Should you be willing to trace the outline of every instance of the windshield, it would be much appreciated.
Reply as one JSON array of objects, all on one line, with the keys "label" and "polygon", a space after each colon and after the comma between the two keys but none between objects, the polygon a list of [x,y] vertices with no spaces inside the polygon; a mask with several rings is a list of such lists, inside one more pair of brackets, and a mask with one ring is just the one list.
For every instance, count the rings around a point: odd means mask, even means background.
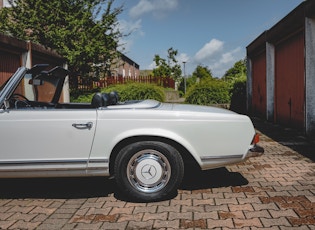
[{"label": "windshield", "polygon": [[0,90],[0,94],[2,102],[1,107],[6,106],[4,107],[12,109],[29,108],[35,108],[45,106],[52,106],[57,105],[58,102],[63,99],[61,95],[64,81],[68,73],[69,72],[61,67],[56,67],[48,71],[43,70],[48,66],[46,65],[36,65],[31,69],[21,68],[3,84],[1,86]]},{"label": "windshield", "polygon": [[53,101],[56,91],[60,78],[56,78],[42,74],[36,76],[32,76],[34,75],[29,73],[24,75],[26,76],[22,79],[17,87],[14,92],[13,95],[21,95],[31,101],[45,102],[49,103]]}]

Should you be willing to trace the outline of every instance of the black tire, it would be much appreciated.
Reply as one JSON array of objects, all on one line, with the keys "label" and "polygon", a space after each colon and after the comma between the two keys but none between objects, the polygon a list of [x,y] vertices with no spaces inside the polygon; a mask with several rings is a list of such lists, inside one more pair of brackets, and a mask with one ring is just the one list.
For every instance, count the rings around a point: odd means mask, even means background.
[{"label": "black tire", "polygon": [[144,141],[133,143],[123,148],[118,154],[115,163],[115,177],[117,184],[123,193],[133,200],[144,202],[158,201],[167,198],[175,193],[181,182],[184,174],[184,165],[182,157],[176,149],[165,143],[154,141]]}]

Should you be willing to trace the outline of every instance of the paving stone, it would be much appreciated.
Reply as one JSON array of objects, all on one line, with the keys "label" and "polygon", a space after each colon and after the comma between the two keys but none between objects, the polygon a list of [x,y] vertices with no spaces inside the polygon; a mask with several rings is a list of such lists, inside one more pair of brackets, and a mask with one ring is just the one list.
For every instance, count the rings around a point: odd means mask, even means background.
[{"label": "paving stone", "polygon": [[219,218],[219,212],[215,211],[211,211],[213,212],[195,212],[194,214],[194,218],[195,220],[204,219],[209,219],[218,220]]},{"label": "paving stone", "polygon": [[29,221],[33,219],[36,215],[37,214],[30,214],[20,213],[16,213],[14,214],[7,219],[10,220],[18,220]]},{"label": "paving stone", "polygon": [[243,219],[245,218],[244,215],[243,211],[237,210],[239,211],[232,211],[228,212],[220,211],[219,214],[220,219],[229,219],[233,218],[233,219],[237,218],[239,219]]},{"label": "paving stone", "polygon": [[183,212],[179,213],[175,212],[170,212],[168,218],[168,220],[184,219],[187,220],[193,220],[193,213],[191,212]]},{"label": "paving stone", "polygon": [[286,217],[298,217],[298,215],[293,211],[295,210],[289,209],[287,210],[277,210],[279,211],[271,210],[269,211],[271,215],[273,218]]},{"label": "paving stone", "polygon": [[80,229],[84,230],[82,229],[89,230],[94,230],[94,229],[96,230],[101,228],[102,224],[103,223],[94,223],[90,224],[89,222],[89,224],[83,223],[78,223],[80,224],[76,225],[75,229],[81,230]]},{"label": "paving stone", "polygon": [[181,206],[177,205],[175,206],[158,206],[157,212],[159,213],[168,212],[180,212],[180,210]]},{"label": "paving stone", "polygon": [[271,218],[271,217],[270,213],[266,210],[261,210],[259,211],[245,211],[244,213],[246,217],[246,218],[250,219],[255,218]]},{"label": "paving stone", "polygon": [[215,199],[193,199],[192,204],[193,202],[193,206],[208,205],[215,205]]},{"label": "paving stone", "polygon": [[44,207],[38,206],[40,207],[36,207],[29,212],[32,214],[41,214],[50,215],[56,211],[56,208],[50,208]]},{"label": "paving stone", "polygon": [[139,221],[139,223],[142,219],[144,214],[143,213],[140,213],[136,214],[120,214],[117,220],[117,222],[135,221]]},{"label": "paving stone", "polygon": [[36,207],[32,206],[28,207],[19,206],[16,206],[12,207],[12,208],[8,210],[8,212],[21,213],[28,213]]},{"label": "paving stone", "polygon": [[120,208],[114,207],[110,212],[109,214],[112,215],[124,213],[125,214],[132,214],[132,213],[134,209],[134,207],[122,208]]},{"label": "paving stone", "polygon": [[1,212],[0,215],[0,221],[2,221],[6,220],[13,215],[15,215],[15,213],[5,213]]},{"label": "paving stone", "polygon": [[193,213],[204,212],[205,210],[205,206],[182,206],[181,208],[181,212],[195,212]]},{"label": "paving stone", "polygon": [[200,219],[192,220],[180,219],[180,224],[179,228],[182,229],[207,229],[207,223],[206,219]]},{"label": "paving stone", "polygon": [[140,221],[142,222],[136,221],[130,221],[129,220],[128,225],[126,229],[152,229],[153,227],[153,225],[154,221],[152,220],[148,220],[150,221]]},{"label": "paving stone", "polygon": [[154,221],[153,228],[159,229],[164,228],[170,228],[179,229],[179,220],[175,220],[169,221],[170,220],[163,221],[158,219]]},{"label": "paving stone", "polygon": [[150,207],[146,206],[148,207],[135,207],[133,211],[134,214],[143,213],[155,213],[157,210],[157,206],[148,206]]},{"label": "paving stone", "polygon": [[[184,206],[191,206],[193,201],[195,201],[195,198],[194,200],[192,199],[186,199],[182,200],[171,200],[170,206],[175,206],[179,205]],[[210,201],[209,203],[211,203]]]},{"label": "paving stone", "polygon": [[20,220],[16,222],[11,226],[10,225],[9,229],[26,229],[30,230],[35,229],[42,223],[38,222],[30,222],[26,221]]},{"label": "paving stone", "polygon": [[205,211],[209,212],[214,211],[229,211],[229,206],[226,204],[222,205],[206,205],[205,207]]},{"label": "paving stone", "polygon": [[229,204],[228,206],[230,211],[236,211],[240,210],[245,211],[254,211],[254,210],[253,206],[249,203],[244,204],[237,205]]},{"label": "paving stone", "polygon": [[217,205],[232,204],[238,204],[238,202],[236,198],[232,198],[224,199],[226,198],[222,199],[219,198],[215,199],[215,204]]},{"label": "paving stone", "polygon": [[234,219],[234,223],[236,228],[251,227],[263,227],[263,226],[259,218],[254,218],[250,219]]},{"label": "paving stone", "polygon": [[234,224],[232,219],[217,220],[209,219],[207,221],[207,225],[209,229],[214,228],[234,228]]},{"label": "paving stone", "polygon": [[168,214],[169,213],[166,212],[162,213],[145,213],[143,217],[143,221],[154,220],[167,220]]},{"label": "paving stone", "polygon": [[1,219],[0,224],[0,229],[7,229],[11,226],[16,222],[18,221],[16,220],[8,220],[2,221]]},{"label": "paving stone", "polygon": [[264,227],[281,226],[291,226],[291,225],[288,220],[284,217],[281,217],[276,219],[272,218],[270,219],[264,218],[260,218],[260,220],[263,224]]}]

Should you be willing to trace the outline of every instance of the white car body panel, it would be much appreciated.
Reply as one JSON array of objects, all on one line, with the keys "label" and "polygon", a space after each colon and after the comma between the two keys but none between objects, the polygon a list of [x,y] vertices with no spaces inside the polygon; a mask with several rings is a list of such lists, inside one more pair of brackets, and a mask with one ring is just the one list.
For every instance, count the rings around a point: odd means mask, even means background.
[{"label": "white car body panel", "polygon": [[[59,170],[65,167],[70,171],[77,170],[85,171],[90,153],[95,131],[95,124],[89,129],[76,129],[72,124],[83,124],[89,122],[96,124],[96,110],[80,110],[80,112],[73,110],[37,109],[39,110],[13,110],[6,112],[0,113],[0,124],[1,130],[8,130],[5,132],[0,132],[0,141],[7,144],[1,146],[1,157],[0,161],[2,164],[7,163],[7,167],[0,168],[0,174],[2,175],[1,171],[8,170],[22,171],[28,169],[39,168],[45,165],[45,170],[50,171],[55,170]],[[11,166],[8,165],[11,161]]]},{"label": "white car body panel", "polygon": [[154,109],[122,109],[106,108],[98,110],[98,123],[94,142],[90,158],[99,159],[103,157],[109,158],[112,150],[117,143],[127,138],[137,136],[153,136],[166,138],[177,142],[184,146],[193,156],[200,165],[202,169],[207,169],[220,166],[230,159],[230,161],[239,161],[244,159],[249,148],[252,139],[255,133],[254,129],[250,120],[247,116],[240,115],[222,109],[200,106],[188,106],[193,108],[194,112],[184,110],[186,106],[167,104],[162,103]]},{"label": "white car body panel", "polygon": [[[0,162],[0,177],[35,177],[68,176],[110,176],[110,167],[115,163],[111,161],[114,148],[126,139],[140,137],[145,140],[151,137],[166,139],[183,147],[196,161],[203,170],[227,165],[245,160],[249,156],[256,155],[248,152],[253,148],[252,142],[255,132],[251,120],[246,116],[237,114],[230,111],[213,107],[162,103],[152,100],[124,103],[96,108],[88,104],[59,104],[59,97],[54,96],[47,102],[35,101],[36,95],[31,95],[36,91],[32,87],[40,87],[45,80],[52,86],[57,78],[54,71],[65,74],[64,70],[60,69],[53,70],[47,74],[45,73],[38,80],[37,75],[28,76],[22,85],[33,102],[18,100],[13,97],[20,81],[28,70],[21,67],[4,88],[0,89],[0,139],[1,143]],[[29,79],[35,80],[30,84]],[[19,103],[24,104],[20,109]],[[60,80],[64,80],[65,75]],[[260,154],[264,151],[260,149]]]}]

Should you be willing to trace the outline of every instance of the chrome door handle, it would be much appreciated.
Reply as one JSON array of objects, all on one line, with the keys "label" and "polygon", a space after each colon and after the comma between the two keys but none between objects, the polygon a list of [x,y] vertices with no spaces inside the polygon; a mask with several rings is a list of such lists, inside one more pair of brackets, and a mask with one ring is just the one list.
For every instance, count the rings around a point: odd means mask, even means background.
[{"label": "chrome door handle", "polygon": [[82,124],[84,123],[80,124],[82,123],[76,123],[72,124],[72,126],[78,129],[91,129],[93,126],[93,122],[90,122],[86,123]]}]

